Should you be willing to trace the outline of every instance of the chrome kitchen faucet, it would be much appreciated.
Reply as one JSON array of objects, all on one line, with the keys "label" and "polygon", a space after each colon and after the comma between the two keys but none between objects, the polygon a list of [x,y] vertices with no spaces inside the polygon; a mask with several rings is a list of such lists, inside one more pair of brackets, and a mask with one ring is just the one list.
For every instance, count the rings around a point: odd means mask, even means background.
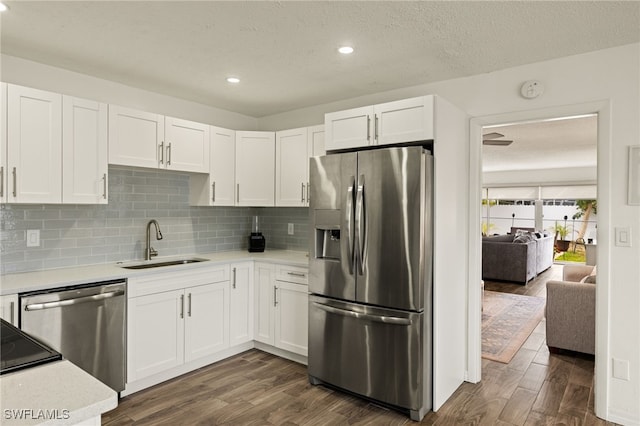
[{"label": "chrome kitchen faucet", "polygon": [[151,247],[150,242],[150,229],[152,224],[155,225],[156,233],[156,239],[161,241],[163,237],[158,223],[154,218],[147,223],[146,230],[146,241],[145,260],[149,260],[153,257],[158,255],[158,251]]}]

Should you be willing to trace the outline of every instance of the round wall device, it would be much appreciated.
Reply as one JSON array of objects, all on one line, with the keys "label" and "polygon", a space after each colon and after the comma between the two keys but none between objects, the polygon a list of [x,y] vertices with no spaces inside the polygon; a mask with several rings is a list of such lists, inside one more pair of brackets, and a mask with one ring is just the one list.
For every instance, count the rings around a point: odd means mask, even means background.
[{"label": "round wall device", "polygon": [[535,80],[531,80],[524,82],[521,88],[521,94],[524,98],[531,99],[535,98],[539,96],[544,92],[544,88],[543,84],[539,81]]}]

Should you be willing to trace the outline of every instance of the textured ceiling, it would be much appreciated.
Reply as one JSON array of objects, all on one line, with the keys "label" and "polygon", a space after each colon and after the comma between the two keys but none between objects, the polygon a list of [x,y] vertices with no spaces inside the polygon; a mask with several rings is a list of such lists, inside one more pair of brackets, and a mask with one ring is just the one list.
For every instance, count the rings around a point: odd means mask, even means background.
[{"label": "textured ceiling", "polygon": [[[636,42],[640,40],[640,2],[517,1],[415,2],[386,1],[334,2],[214,2],[210,1],[180,2],[154,1],[139,2],[85,1],[8,1],[10,9],[1,16],[1,52],[256,117],[392,89],[488,72],[524,64]],[[335,51],[340,44],[352,44],[356,50],[352,56],[341,56]],[[240,85],[231,86],[224,80],[229,74],[242,78]]]},{"label": "textured ceiling", "polygon": [[559,119],[485,128],[483,133],[497,132],[505,136],[500,139],[514,140],[510,146],[483,146],[483,172],[559,169],[574,167],[595,167],[597,163],[597,115],[564,119]]}]

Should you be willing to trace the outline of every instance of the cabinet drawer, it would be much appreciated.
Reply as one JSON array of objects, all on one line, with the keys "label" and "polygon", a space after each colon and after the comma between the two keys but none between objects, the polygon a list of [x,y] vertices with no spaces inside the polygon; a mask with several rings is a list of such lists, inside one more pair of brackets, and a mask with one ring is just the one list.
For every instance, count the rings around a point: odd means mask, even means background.
[{"label": "cabinet drawer", "polygon": [[145,276],[128,278],[128,297],[131,298],[161,292],[181,289],[187,287],[226,281],[228,281],[230,276],[230,269],[228,264],[195,269],[188,271],[160,272]]},{"label": "cabinet drawer", "polygon": [[276,265],[276,280],[296,283],[308,285],[308,268],[304,267],[291,266],[285,265]]}]

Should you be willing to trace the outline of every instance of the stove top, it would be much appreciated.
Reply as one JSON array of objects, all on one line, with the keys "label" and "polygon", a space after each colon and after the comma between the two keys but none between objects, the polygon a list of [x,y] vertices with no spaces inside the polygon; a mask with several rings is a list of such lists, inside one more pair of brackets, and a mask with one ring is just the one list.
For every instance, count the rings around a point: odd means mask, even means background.
[{"label": "stove top", "polygon": [[0,319],[1,323],[0,334],[1,345],[0,350],[0,374],[3,374],[53,361],[62,359],[61,354],[49,348],[31,337],[6,321]]}]

